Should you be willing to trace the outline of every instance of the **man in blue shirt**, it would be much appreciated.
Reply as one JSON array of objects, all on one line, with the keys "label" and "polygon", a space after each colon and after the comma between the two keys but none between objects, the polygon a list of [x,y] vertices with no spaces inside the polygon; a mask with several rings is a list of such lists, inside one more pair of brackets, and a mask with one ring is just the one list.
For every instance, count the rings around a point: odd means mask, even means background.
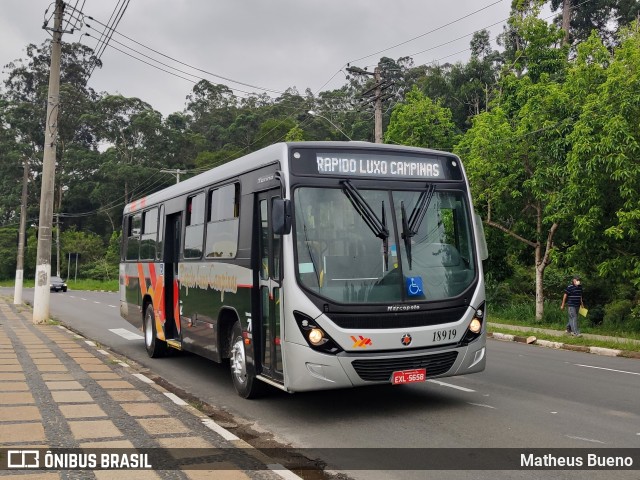
[{"label": "man in blue shirt", "polygon": [[575,275],[572,280],[572,282],[565,290],[561,306],[564,311],[565,303],[568,308],[568,318],[569,322],[567,326],[567,332],[574,336],[581,337],[578,326],[578,311],[581,306],[583,306],[582,291],[581,281],[579,276]]}]

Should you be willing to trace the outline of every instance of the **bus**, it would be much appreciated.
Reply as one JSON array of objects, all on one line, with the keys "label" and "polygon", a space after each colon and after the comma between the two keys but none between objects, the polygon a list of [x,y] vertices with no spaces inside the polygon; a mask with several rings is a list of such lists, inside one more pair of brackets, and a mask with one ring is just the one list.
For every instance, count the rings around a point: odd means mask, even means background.
[{"label": "bus", "polygon": [[474,211],[468,182],[460,158],[450,153],[428,149],[363,142],[290,142],[271,145],[128,204],[124,208],[120,272],[120,315],[142,331],[148,356],[161,357],[170,349],[189,351],[217,362],[229,362],[233,385],[240,396],[250,398],[259,395],[267,384],[291,393],[379,384],[405,384],[484,371],[486,360],[485,292],[482,261],[488,257],[481,219]]}]

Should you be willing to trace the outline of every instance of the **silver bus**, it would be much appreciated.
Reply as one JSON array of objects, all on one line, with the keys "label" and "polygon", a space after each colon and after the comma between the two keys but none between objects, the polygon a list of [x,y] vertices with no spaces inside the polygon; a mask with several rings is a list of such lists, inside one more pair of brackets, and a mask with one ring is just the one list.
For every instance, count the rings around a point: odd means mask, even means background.
[{"label": "silver bus", "polygon": [[404,384],[483,371],[486,360],[485,297],[482,262],[487,256],[482,223],[474,212],[468,183],[461,160],[451,153],[418,148],[362,142],[294,142],[271,145],[128,204],[124,210],[120,274],[120,314],[143,332],[148,355],[162,357],[169,349],[187,350],[218,362],[229,359],[232,381],[239,395],[246,398],[257,396],[267,384],[289,392],[340,388],[376,384]]}]

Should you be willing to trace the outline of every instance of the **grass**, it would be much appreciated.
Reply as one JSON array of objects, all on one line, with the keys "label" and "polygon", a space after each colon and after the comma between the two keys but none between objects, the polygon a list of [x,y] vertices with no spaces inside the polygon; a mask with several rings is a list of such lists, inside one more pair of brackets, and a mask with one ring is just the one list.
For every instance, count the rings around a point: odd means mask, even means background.
[{"label": "grass", "polygon": [[[69,279],[66,283],[67,283],[69,290],[100,291],[118,292],[119,283],[117,279],[109,281],[102,281],[90,279],[78,279],[77,281],[73,279]],[[15,284],[13,279],[11,280],[4,280],[0,281],[0,286],[7,287],[14,287]],[[25,279],[22,285],[26,288],[33,288],[35,284],[34,279]]]},{"label": "grass", "polygon": [[640,352],[640,344],[630,342],[606,341],[594,339],[590,339],[583,337],[574,337],[567,335],[553,335],[531,330],[529,331],[523,331],[500,327],[488,326],[488,331],[492,333],[498,333],[511,334],[523,337],[535,336],[538,340],[545,340],[573,345],[598,347],[638,352]]},{"label": "grass", "polygon": [[[564,331],[567,323],[567,310],[560,310],[558,302],[545,302],[544,317],[542,321],[535,321],[535,306],[532,302],[525,304],[516,304],[503,307],[490,308],[488,312],[488,321],[491,322],[535,328],[543,328]],[[579,316],[579,325],[581,333],[627,338],[640,340],[640,332],[628,330],[618,326],[604,324],[594,325],[589,321],[589,317],[585,318]]]}]

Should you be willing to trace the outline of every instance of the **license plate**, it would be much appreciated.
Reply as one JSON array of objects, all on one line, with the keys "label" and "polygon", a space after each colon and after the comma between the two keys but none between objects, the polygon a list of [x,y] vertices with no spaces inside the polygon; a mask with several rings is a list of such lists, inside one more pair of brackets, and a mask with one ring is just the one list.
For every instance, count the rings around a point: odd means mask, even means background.
[{"label": "license plate", "polygon": [[426,369],[415,369],[413,370],[409,370],[399,371],[393,372],[392,377],[392,384],[396,385],[399,384],[405,384],[409,383],[422,382],[426,381]]}]

